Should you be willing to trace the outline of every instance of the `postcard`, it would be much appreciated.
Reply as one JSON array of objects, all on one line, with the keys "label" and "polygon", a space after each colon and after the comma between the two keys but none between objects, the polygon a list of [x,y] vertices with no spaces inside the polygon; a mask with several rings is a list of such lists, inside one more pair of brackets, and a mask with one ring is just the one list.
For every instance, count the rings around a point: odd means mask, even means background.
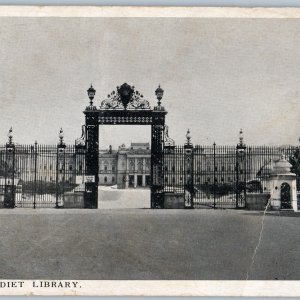
[{"label": "postcard", "polygon": [[300,141],[300,8],[213,8],[187,7],[99,7],[1,6],[0,11],[0,235],[0,295],[214,296],[300,296],[300,279]]}]

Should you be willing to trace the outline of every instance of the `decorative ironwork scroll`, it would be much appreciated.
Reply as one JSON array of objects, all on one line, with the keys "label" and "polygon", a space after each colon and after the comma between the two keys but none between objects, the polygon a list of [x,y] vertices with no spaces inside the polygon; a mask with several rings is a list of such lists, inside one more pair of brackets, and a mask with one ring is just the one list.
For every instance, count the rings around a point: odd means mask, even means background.
[{"label": "decorative ironwork scroll", "polygon": [[75,145],[78,146],[85,146],[86,140],[86,132],[85,125],[82,125],[82,132],[81,137],[75,140]]},{"label": "decorative ironwork scroll", "polygon": [[168,133],[169,127],[167,126],[165,126],[165,136],[164,145],[167,147],[174,147],[175,145],[175,141],[171,138],[169,136],[169,131]]},{"label": "decorative ironwork scroll", "polygon": [[107,97],[107,99],[103,100],[101,104],[100,109],[125,110],[138,110],[151,109],[148,101],[144,99],[143,100],[143,96],[139,91],[135,91],[134,86],[131,86],[126,83],[125,83],[119,87],[118,86],[116,91],[112,91]]}]

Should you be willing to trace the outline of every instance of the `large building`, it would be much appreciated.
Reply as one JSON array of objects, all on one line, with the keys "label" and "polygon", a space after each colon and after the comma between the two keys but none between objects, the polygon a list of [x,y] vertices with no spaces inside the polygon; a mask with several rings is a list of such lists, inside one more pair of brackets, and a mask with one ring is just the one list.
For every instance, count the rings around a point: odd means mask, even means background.
[{"label": "large building", "polygon": [[[55,183],[56,181],[71,184],[78,184],[82,181],[85,168],[85,158],[84,154],[74,156],[74,149],[65,148],[63,152],[57,152],[57,147],[48,147],[44,149],[39,149],[36,153],[33,147],[24,149],[18,147],[14,159],[4,151],[0,151],[0,177],[12,177],[8,170],[13,168],[12,163],[14,160],[14,177],[20,179],[25,182],[35,182],[33,181]],[[110,186],[117,185],[118,188],[133,188],[150,186],[150,162],[151,156],[149,143],[131,143],[128,148],[123,144],[117,150],[113,150],[111,146],[106,150],[99,150],[99,185],[105,185]],[[4,166],[11,161],[11,167]]]},{"label": "large building", "polygon": [[[85,150],[76,154],[74,146],[66,146],[62,152],[58,152],[57,146],[21,146],[16,145],[16,155],[13,160],[12,153],[6,152],[5,147],[0,149],[0,178],[12,178],[11,169],[15,170],[14,175],[15,179],[19,179],[28,186],[32,185],[32,188],[36,188],[34,182],[38,182],[37,187],[50,183],[54,186],[58,183],[62,183],[63,187],[71,189],[84,182],[85,164]],[[233,185],[237,180],[245,182],[258,179],[260,175],[260,169],[272,160],[278,160],[283,153],[287,159],[294,153],[293,147],[248,147],[245,155],[237,154],[235,146],[218,146],[214,148],[210,146],[195,146],[193,158],[194,170],[194,182],[195,186],[210,185]],[[151,152],[149,143],[131,143],[127,148],[124,144],[115,149],[110,146],[107,150],[99,150],[99,185],[114,186],[121,188],[137,188],[150,186],[151,180]],[[178,147],[174,151],[164,155],[164,186],[183,186],[185,170],[183,148]]]},{"label": "large building", "polygon": [[99,185],[117,185],[118,188],[130,188],[145,187],[150,185],[150,170],[151,164],[150,162],[151,156],[149,143],[131,143],[129,147],[126,147],[123,143],[117,150],[113,150],[110,146],[107,151],[100,151],[99,156]]}]

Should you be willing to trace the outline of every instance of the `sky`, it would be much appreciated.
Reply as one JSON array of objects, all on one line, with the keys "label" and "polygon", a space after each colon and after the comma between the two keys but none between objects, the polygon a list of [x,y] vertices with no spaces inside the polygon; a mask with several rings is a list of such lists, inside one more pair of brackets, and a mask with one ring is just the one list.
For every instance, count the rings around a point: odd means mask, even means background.
[{"label": "sky", "polygon": [[[21,144],[31,144],[36,140],[43,144],[54,144],[58,142],[58,130],[63,127],[66,143],[73,143],[81,134],[81,127],[84,123],[83,110],[89,102],[86,92],[91,82],[96,90],[95,104],[99,106],[109,93],[124,82],[132,85],[143,94],[153,108],[156,103],[155,90],[160,83],[165,92],[162,103],[168,112],[166,122],[169,127],[169,135],[179,144],[184,144],[186,131],[190,128],[193,144],[210,145],[215,141],[217,145],[233,145],[237,143],[239,130],[243,127],[245,142],[250,145],[297,145],[300,134],[300,19],[168,18],[64,18],[0,17],[0,103],[1,107],[0,130],[0,143],[6,142],[8,129],[13,126],[14,142]],[[100,131],[100,148],[107,148],[110,143],[114,148],[123,143],[150,141],[150,126],[101,126]]]}]

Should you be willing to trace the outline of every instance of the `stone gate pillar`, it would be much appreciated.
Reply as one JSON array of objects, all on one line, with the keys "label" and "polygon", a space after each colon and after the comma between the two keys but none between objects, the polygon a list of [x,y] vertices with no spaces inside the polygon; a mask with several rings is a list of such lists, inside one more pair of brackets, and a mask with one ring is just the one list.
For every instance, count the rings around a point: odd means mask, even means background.
[{"label": "stone gate pillar", "polygon": [[163,139],[164,125],[152,125],[151,128],[151,140],[152,138],[151,147],[151,187],[151,208],[164,208],[163,187]]},{"label": "stone gate pillar", "polygon": [[163,172],[163,156],[164,138],[165,120],[165,116],[167,113],[164,108],[161,104],[161,100],[164,92],[159,86],[155,91],[158,101],[158,105],[154,107],[152,116],[151,137],[151,208],[164,208],[164,203],[163,180],[164,179]]},{"label": "stone gate pillar", "polygon": [[86,150],[85,161],[86,165],[85,176],[85,184],[84,207],[87,208],[98,208],[98,186],[99,178],[98,174],[99,164],[99,135],[98,114],[96,108],[93,104],[93,99],[96,91],[92,87],[88,89],[88,95],[90,99],[90,106],[86,107],[85,113],[86,143]]},{"label": "stone gate pillar", "polygon": [[5,181],[4,186],[4,208],[14,208],[15,206],[15,193],[16,189],[15,184],[15,145],[12,140],[13,137],[12,132],[12,128],[8,131],[8,136],[9,140],[6,144],[5,155],[5,160],[4,181]]},{"label": "stone gate pillar", "polygon": [[193,150],[193,144],[191,143],[191,139],[190,130],[188,130],[186,135],[187,141],[184,146],[184,204],[185,208],[193,208],[194,206],[193,200],[194,196],[194,181]]}]

